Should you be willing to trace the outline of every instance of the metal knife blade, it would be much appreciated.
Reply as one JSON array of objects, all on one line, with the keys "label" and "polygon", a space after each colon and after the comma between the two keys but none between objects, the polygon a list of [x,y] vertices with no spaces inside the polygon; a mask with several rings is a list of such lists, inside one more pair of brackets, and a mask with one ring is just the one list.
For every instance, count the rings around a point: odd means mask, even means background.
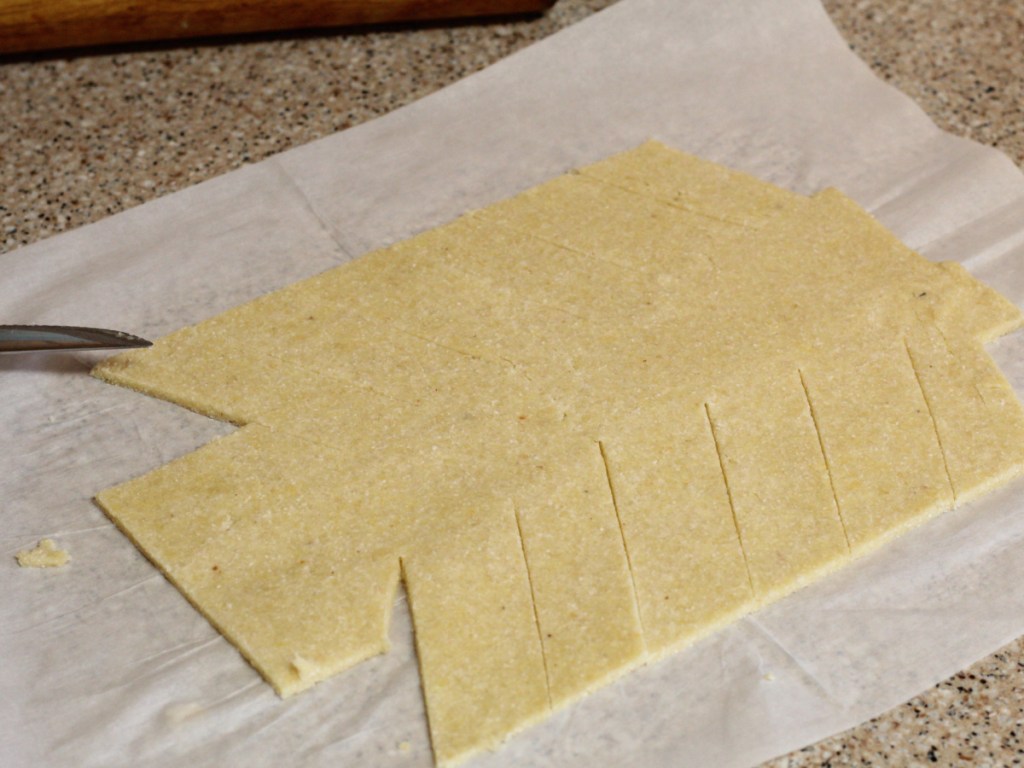
[{"label": "metal knife blade", "polygon": [[136,336],[119,331],[86,327],[39,325],[0,325],[0,353],[12,352],[133,348],[150,346],[151,342]]}]

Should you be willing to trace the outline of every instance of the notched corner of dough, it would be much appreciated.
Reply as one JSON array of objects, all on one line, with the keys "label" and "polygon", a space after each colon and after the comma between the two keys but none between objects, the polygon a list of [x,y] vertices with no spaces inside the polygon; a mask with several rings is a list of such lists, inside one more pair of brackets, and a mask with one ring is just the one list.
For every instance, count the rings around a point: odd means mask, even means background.
[{"label": "notched corner of dough", "polygon": [[54,540],[44,537],[35,548],[28,550],[22,550],[16,553],[16,559],[19,566],[27,568],[49,568],[65,566],[71,559],[69,553],[58,546]]}]

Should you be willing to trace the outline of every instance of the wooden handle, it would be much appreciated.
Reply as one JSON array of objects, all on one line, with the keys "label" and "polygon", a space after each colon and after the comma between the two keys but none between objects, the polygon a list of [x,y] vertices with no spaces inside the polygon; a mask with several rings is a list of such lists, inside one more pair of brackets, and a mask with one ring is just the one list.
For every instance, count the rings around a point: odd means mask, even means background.
[{"label": "wooden handle", "polygon": [[299,29],[540,12],[552,4],[553,0],[283,0],[276,2],[253,0],[0,0],[0,54],[127,42],[198,37],[293,29]]}]

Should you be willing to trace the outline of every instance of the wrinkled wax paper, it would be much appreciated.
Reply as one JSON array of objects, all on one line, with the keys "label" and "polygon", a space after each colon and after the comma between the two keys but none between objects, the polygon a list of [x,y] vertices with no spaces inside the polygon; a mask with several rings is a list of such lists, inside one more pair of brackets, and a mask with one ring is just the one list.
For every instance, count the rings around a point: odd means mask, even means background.
[{"label": "wrinkled wax paper", "polygon": [[[805,193],[837,185],[930,258],[956,259],[1017,302],[1024,303],[1024,178],[1007,157],[938,131],[911,101],[875,78],[851,52],[815,0],[626,0],[445,90],[379,119],[1,258],[0,315],[4,321],[111,326],[154,337],[502,198],[570,169],[653,138]],[[429,766],[431,757],[407,611],[400,596],[392,625],[393,650],[284,702],[90,502],[94,494],[204,444],[232,427],[88,377],[91,355],[0,357],[0,520],[0,748],[5,766]],[[1018,482],[981,501],[944,515],[874,554],[663,662],[637,670],[471,763],[475,766],[746,766],[791,750],[879,714],[1024,633],[1024,483]],[[68,569],[19,571],[12,555],[45,535],[58,539],[73,555]],[[993,353],[1017,387],[1024,388],[1024,333],[995,343]]]}]

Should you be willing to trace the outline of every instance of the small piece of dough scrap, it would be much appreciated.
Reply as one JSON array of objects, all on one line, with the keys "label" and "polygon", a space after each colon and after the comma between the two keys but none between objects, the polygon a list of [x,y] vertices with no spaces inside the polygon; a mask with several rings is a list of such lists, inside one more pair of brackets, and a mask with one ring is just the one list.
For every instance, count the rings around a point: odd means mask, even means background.
[{"label": "small piece of dough scrap", "polygon": [[61,567],[70,562],[70,554],[65,550],[61,549],[53,539],[44,538],[32,549],[17,551],[16,558],[19,566],[29,568],[48,568]]}]

